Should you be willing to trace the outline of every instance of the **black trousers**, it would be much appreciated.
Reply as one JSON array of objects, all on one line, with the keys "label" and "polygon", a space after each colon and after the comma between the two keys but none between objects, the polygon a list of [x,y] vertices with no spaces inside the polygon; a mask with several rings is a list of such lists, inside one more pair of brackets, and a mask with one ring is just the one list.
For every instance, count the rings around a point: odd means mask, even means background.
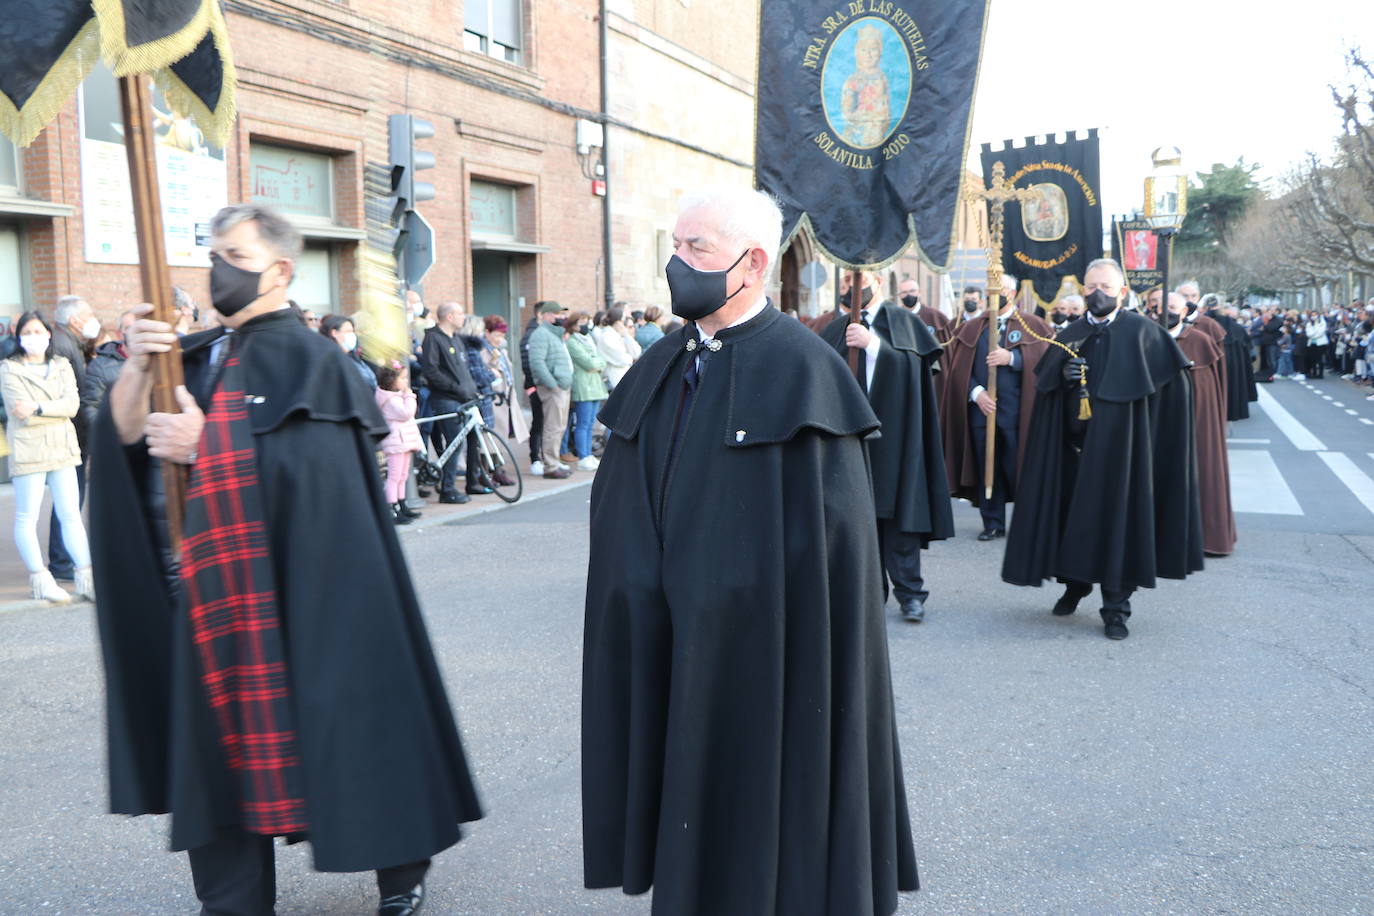
[{"label": "black trousers", "polygon": [[[61,528],[61,524],[54,507],[51,513],[48,552],[49,559],[48,568],[55,577],[67,579],[74,575],[74,562],[66,550]],[[83,463],[75,468],[79,491],[79,506],[84,506],[84,498],[86,494],[86,476],[83,456]]]},{"label": "black trousers", "polygon": [[903,532],[894,519],[878,519],[878,526],[880,553],[884,570],[884,596],[886,600],[890,580],[891,590],[900,602],[914,599],[924,602],[930,594],[925,590],[921,569],[922,535]]},{"label": "black trousers", "polygon": [[991,499],[984,495],[982,484],[986,459],[986,435],[987,419],[976,405],[970,405],[970,428],[978,473],[980,502],[979,509],[985,529],[1006,530],[1006,505],[1015,480],[1018,449],[1018,431],[1015,427],[1009,428],[1002,422],[997,425],[994,477]]},{"label": "black trousers", "polygon": [[[1120,613],[1125,617],[1129,618],[1131,614],[1130,598],[1135,588],[1114,589],[1104,586],[1100,587],[1103,603],[1101,613],[1104,619],[1110,613]],[[1078,601],[1092,593],[1093,587],[1092,583],[1061,579],[1060,582],[1066,586],[1066,596]]]},{"label": "black trousers", "polygon": [[[530,426],[529,440],[530,456],[531,463],[541,461],[541,447],[543,427],[543,412],[542,403],[536,392],[529,397],[532,415]],[[518,401],[513,401],[512,410],[520,410]]]},{"label": "black trousers", "polygon": [[[436,450],[440,455],[461,429],[462,419],[458,417],[433,421],[431,437]],[[466,481],[469,486],[477,486],[479,482],[478,475],[480,460],[477,440],[475,431],[468,435],[466,445]],[[458,453],[456,449],[443,466],[440,488],[441,495],[455,493]],[[430,402],[433,416],[440,416],[458,411],[463,403],[433,394]]]},{"label": "black trousers", "polygon": [[[225,834],[207,844],[188,851],[196,895],[202,905],[201,916],[273,916],[276,892],[273,838],[239,832]],[[429,859],[420,862],[376,870],[379,896],[383,898],[410,891],[422,881],[430,865]]]}]

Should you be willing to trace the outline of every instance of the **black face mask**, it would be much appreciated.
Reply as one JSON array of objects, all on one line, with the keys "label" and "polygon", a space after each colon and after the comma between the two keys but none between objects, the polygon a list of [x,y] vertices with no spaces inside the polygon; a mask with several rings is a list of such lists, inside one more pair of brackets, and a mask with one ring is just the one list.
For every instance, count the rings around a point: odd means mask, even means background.
[{"label": "black face mask", "polygon": [[223,316],[230,317],[250,305],[260,297],[259,288],[263,272],[255,272],[242,269],[232,265],[213,252],[211,258],[210,288],[212,305]]},{"label": "black face mask", "polygon": [[911,310],[915,310],[919,305],[919,300],[917,296],[910,294],[908,294],[901,297],[901,301],[905,307]]},{"label": "black face mask", "polygon": [[1182,314],[1171,312],[1167,316],[1167,327],[1171,329],[1175,327],[1179,324],[1183,317]]},{"label": "black face mask", "polygon": [[1060,311],[1056,311],[1052,313],[1052,322],[1061,324],[1067,322],[1067,314]]},{"label": "black face mask", "polygon": [[[860,298],[861,308],[867,309],[871,303],[874,297],[874,292],[871,288],[867,288],[862,291]],[[846,307],[852,303],[852,293],[846,297]]]},{"label": "black face mask", "polygon": [[1118,300],[1098,288],[1085,297],[1085,303],[1091,315],[1098,318],[1102,318],[1112,313],[1118,306]]},{"label": "black face mask", "polygon": [[553,324],[561,328],[565,326],[566,319],[562,318],[558,318],[553,321]]},{"label": "black face mask", "polygon": [[978,310],[978,301],[975,299],[965,299],[963,302],[963,307],[965,312],[971,314]]},{"label": "black face mask", "polygon": [[744,288],[743,282],[733,294],[728,292],[727,275],[753,249],[747,249],[725,270],[707,271],[699,270],[688,264],[675,253],[664,270],[670,290],[671,307],[674,314],[686,320],[696,322],[716,312]]}]

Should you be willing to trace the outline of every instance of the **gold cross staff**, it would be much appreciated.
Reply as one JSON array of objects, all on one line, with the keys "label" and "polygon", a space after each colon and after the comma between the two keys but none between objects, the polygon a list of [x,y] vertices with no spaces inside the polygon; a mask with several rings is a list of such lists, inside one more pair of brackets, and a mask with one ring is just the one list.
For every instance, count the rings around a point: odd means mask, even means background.
[{"label": "gold cross staff", "polygon": [[[1032,189],[1017,189],[1006,179],[1004,162],[993,162],[991,187],[985,188],[979,183],[965,191],[967,200],[986,202],[989,210],[988,281],[987,291],[988,305],[987,319],[988,351],[989,355],[1000,346],[997,319],[1001,313],[1002,254],[1005,220],[1004,205],[1012,201],[1021,202],[1035,197],[1037,193]],[[985,499],[992,499],[995,462],[996,420],[995,409],[987,424],[985,454]],[[997,368],[989,365],[986,392],[995,404],[997,395]]]}]

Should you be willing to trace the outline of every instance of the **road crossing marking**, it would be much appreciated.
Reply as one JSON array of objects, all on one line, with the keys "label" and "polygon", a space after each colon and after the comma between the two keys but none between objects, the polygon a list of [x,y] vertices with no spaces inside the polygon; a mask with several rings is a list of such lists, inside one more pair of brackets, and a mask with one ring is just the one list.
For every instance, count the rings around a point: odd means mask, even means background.
[{"label": "road crossing marking", "polygon": [[1261,387],[1258,392],[1258,405],[1288,438],[1297,449],[1304,451],[1326,451],[1325,445],[1280,404],[1267,390]]},{"label": "road crossing marking", "polygon": [[1243,513],[1301,516],[1305,514],[1269,452],[1264,449],[1228,450],[1233,511]]},{"label": "road crossing marking", "polygon": [[1340,408],[1344,408],[1345,406],[1343,402],[1333,401],[1333,406]]},{"label": "road crossing marking", "polygon": [[1360,422],[1366,425],[1374,425],[1374,421],[1366,418],[1360,418]]},{"label": "road crossing marking", "polygon": [[1357,411],[1353,409],[1347,408],[1344,411],[1348,414],[1353,416],[1357,415]]},{"label": "road crossing marking", "polygon": [[1333,397],[1329,395],[1322,395],[1323,399],[1330,401],[1332,401]]},{"label": "road crossing marking", "polygon": [[1226,440],[1228,445],[1234,444],[1257,445],[1267,445],[1271,444],[1271,440],[1266,438],[1230,438]]},{"label": "road crossing marking", "polygon": [[1374,480],[1358,468],[1345,453],[1321,451],[1318,455],[1370,512],[1374,513]]}]

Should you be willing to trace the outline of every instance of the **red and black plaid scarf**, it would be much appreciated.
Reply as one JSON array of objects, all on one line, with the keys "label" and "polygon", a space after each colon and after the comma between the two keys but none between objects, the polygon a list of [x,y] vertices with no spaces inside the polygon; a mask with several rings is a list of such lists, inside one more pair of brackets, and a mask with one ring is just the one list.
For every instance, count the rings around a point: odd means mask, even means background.
[{"label": "red and black plaid scarf", "polygon": [[229,770],[237,781],[242,830],[255,834],[278,835],[305,833],[307,828],[300,761],[292,720],[285,650],[258,477],[255,448],[235,334],[213,393],[188,490],[181,572],[187,598],[191,633],[201,667],[201,674]]}]

